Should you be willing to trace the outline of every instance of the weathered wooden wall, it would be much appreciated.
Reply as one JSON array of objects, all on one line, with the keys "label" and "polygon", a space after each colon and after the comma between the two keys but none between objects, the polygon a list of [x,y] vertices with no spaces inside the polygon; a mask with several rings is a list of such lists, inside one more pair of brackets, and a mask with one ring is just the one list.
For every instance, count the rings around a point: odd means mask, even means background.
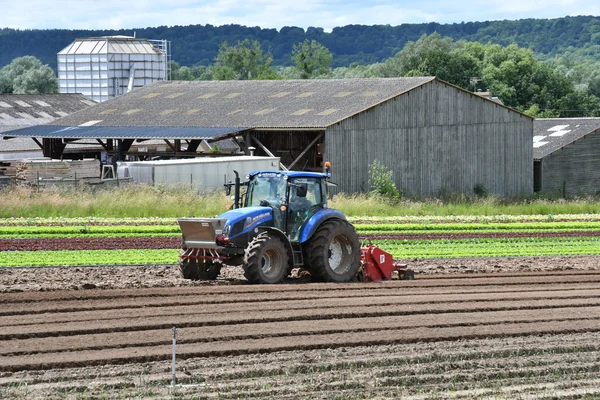
[{"label": "weathered wooden wall", "polygon": [[533,163],[532,146],[533,120],[525,116],[473,94],[456,88],[439,81],[433,81],[347,119],[327,129],[325,136],[325,159],[332,160],[334,180],[339,184],[338,190],[345,192],[362,192],[370,190],[368,173],[369,165],[377,159],[393,171],[393,178],[399,190],[410,196],[434,196],[442,194],[473,193],[474,185],[481,184],[488,192],[500,195],[529,194],[533,189]]},{"label": "weathered wooden wall", "polygon": [[[258,130],[251,133],[277,157],[280,157],[281,161],[284,165],[289,166],[320,133],[315,131],[263,131]],[[321,170],[320,158],[316,154],[316,144],[294,165],[293,170]],[[251,144],[256,148],[255,155],[268,155],[255,144]]]},{"label": "weathered wooden wall", "polygon": [[573,142],[543,158],[541,172],[541,191],[550,194],[559,194],[569,197],[581,195],[594,195],[600,193],[600,128]]}]

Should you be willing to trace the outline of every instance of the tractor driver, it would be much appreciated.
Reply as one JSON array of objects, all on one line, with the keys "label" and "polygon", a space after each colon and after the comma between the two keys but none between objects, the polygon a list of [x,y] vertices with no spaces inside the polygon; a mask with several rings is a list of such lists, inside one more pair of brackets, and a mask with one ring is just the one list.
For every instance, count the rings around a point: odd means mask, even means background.
[{"label": "tractor driver", "polygon": [[[305,183],[297,183],[291,188],[290,192],[289,213],[290,217],[288,229],[288,235],[293,238],[297,239],[300,226],[306,221],[306,213],[313,204],[307,197],[307,193],[308,185]],[[304,192],[304,196],[299,195],[299,192]]]},{"label": "tractor driver", "polygon": [[307,198],[307,191],[308,187],[307,183],[297,184],[300,185],[304,188],[304,196],[299,196],[296,190],[291,191],[290,206],[290,211],[293,213],[301,213],[305,211],[312,206],[312,202]]}]

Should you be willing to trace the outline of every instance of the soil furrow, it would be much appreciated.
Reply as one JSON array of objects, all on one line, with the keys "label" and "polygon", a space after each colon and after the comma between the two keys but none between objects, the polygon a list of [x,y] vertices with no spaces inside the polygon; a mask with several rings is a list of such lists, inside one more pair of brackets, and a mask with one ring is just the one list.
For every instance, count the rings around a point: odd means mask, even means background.
[{"label": "soil furrow", "polygon": [[129,317],[136,318],[183,315],[191,314],[195,315],[252,312],[256,310],[267,311],[326,309],[344,307],[377,306],[396,306],[404,304],[463,303],[482,301],[528,300],[543,299],[571,299],[600,297],[600,289],[595,290],[519,292],[442,295],[378,296],[378,297],[327,298],[316,300],[289,300],[261,302],[260,300],[243,303],[204,304],[200,302],[191,304],[171,305],[153,304],[154,307],[120,308],[105,310],[71,310],[64,312],[42,313],[38,310],[28,313],[0,317],[0,327],[21,326],[40,324],[64,322],[109,320]]},{"label": "soil furrow", "polygon": [[[488,398],[492,397],[513,398],[580,398],[597,390],[597,378],[600,371],[600,272],[594,264],[598,257],[553,257],[486,261],[449,261],[451,268],[464,271],[471,267],[486,274],[417,276],[416,282],[395,281],[370,284],[300,284],[299,280],[276,286],[242,285],[237,269],[224,268],[224,278],[210,284],[166,277],[177,271],[175,266],[97,268],[0,270],[0,291],[26,290],[30,293],[0,293],[0,398],[304,398]],[[172,326],[178,327],[177,379],[186,386],[170,389]],[[549,271],[553,269],[581,268],[571,260],[578,260],[593,271]],[[65,287],[82,289],[95,287],[99,289],[47,292],[43,290]],[[531,264],[545,272],[520,274],[513,271],[532,270]],[[428,272],[446,264],[436,260]]]},{"label": "soil furrow", "polygon": [[598,288],[598,283],[591,283],[560,284],[539,286],[535,285],[525,285],[517,287],[507,287],[487,286],[471,288],[467,291],[464,287],[455,289],[451,287],[430,289],[404,288],[400,291],[395,289],[351,290],[336,292],[332,291],[301,293],[294,293],[227,296],[229,295],[180,295],[152,297],[141,297],[102,299],[94,298],[90,299],[38,302],[5,303],[0,311],[0,316],[4,317],[29,314],[26,320],[31,321],[31,315],[46,313],[71,313],[88,311],[111,310],[134,308],[142,308],[195,305],[235,305],[242,308],[246,302],[268,302],[277,303],[282,302],[295,303],[296,301],[337,299],[372,298],[378,297],[403,296],[410,298],[414,296],[433,295],[469,295],[477,293],[484,293],[494,296],[501,293],[539,293],[549,291],[556,293],[561,292],[573,292]]},{"label": "soil furrow", "polygon": [[[177,377],[179,382],[193,385],[179,386],[174,392],[170,387],[171,373],[169,356],[162,361],[134,364],[91,366],[76,368],[22,371],[11,373],[0,373],[0,390],[7,398],[61,398],[68,396],[107,398],[170,398],[174,397],[195,398],[239,398],[237,386],[249,396],[256,396],[257,391],[268,398],[331,398],[343,393],[348,398],[364,397],[377,398],[460,398],[469,399],[491,393],[493,397],[506,388],[506,398],[524,398],[521,392],[537,398],[548,388],[552,391],[573,388],[597,388],[597,371],[598,366],[597,333],[538,335],[436,342],[418,342],[376,346],[340,347],[321,350],[303,350],[178,360]],[[496,379],[500,371],[521,371],[522,377]],[[461,382],[452,382],[451,376],[461,376]],[[565,365],[570,369],[555,369]],[[453,375],[455,369],[462,375]]]},{"label": "soil furrow", "polygon": [[[376,329],[381,330],[422,327],[468,326],[490,324],[540,321],[539,322],[592,319],[600,320],[600,307],[587,307],[585,308],[563,308],[509,311],[458,313],[360,318],[348,318],[341,321],[334,319],[242,324],[179,329],[178,343],[191,343],[287,336],[292,336],[297,334],[338,333],[349,331],[360,331],[367,332]],[[62,351],[76,351],[98,349],[120,348],[143,345],[147,346],[168,345],[172,339],[170,330],[156,330],[121,332],[111,332],[104,334],[97,334],[27,339],[16,339],[0,341],[0,355],[16,355]]]},{"label": "soil furrow", "polygon": [[[369,345],[382,345],[403,342],[450,340],[547,334],[587,332],[600,332],[600,325],[597,320],[589,320],[577,321],[569,320],[535,323],[499,324],[468,327],[428,328],[419,328],[400,330],[371,331],[368,335],[362,332],[341,333],[328,335],[301,335],[276,339],[271,338],[233,341],[186,344],[177,347],[179,359],[194,357],[203,357],[285,351]],[[77,352],[61,352],[0,358],[0,371],[11,371],[74,367],[90,365],[119,364],[129,362],[140,362],[166,360],[172,355],[170,346],[158,347],[132,347],[124,351],[120,349]]]},{"label": "soil furrow", "polygon": [[564,299],[518,300],[500,302],[496,301],[481,301],[466,303],[400,304],[393,306],[380,306],[342,307],[327,309],[241,312],[232,312],[224,314],[211,314],[205,315],[189,314],[170,316],[117,318],[107,321],[63,322],[38,325],[2,327],[0,331],[0,340],[58,336],[68,336],[119,331],[126,332],[143,330],[168,329],[174,327],[195,327],[283,321],[296,321],[338,319],[343,324],[343,318],[386,316],[420,314],[433,314],[484,311],[551,309],[559,307],[594,307],[600,305],[600,297]]},{"label": "soil furrow", "polygon": [[409,288],[427,290],[433,288],[441,288],[446,287],[453,288],[464,287],[466,291],[473,287],[487,286],[554,285],[568,283],[585,283],[600,282],[600,270],[598,271],[559,271],[555,273],[529,274],[511,274],[505,276],[490,274],[479,276],[475,274],[467,279],[454,276],[442,278],[419,279],[412,281],[393,281],[369,283],[330,284],[316,283],[273,285],[250,285],[246,284],[228,285],[216,285],[209,282],[198,282],[198,287],[182,287],[92,290],[79,291],[75,290],[48,292],[5,293],[0,295],[0,304],[29,301],[30,302],[39,302],[59,300],[105,299],[119,297],[151,297],[185,295],[216,295],[221,294],[229,296],[240,294],[278,294],[286,292],[297,293],[332,291],[341,293],[347,290],[358,290],[369,291],[375,289],[402,290]]},{"label": "soil furrow", "polygon": [[[597,335],[588,333],[547,336],[528,336],[443,342],[405,343],[398,345],[367,346],[350,348],[343,347],[325,350],[287,351],[272,353],[180,360],[177,365],[179,372],[183,370],[192,377],[212,382],[232,380],[243,380],[257,377],[268,378],[272,376],[293,379],[300,374],[309,373],[314,376],[323,372],[352,370],[352,376],[358,375],[360,370],[396,366],[422,366],[426,370],[435,369],[438,364],[452,367],[458,362],[472,363],[477,367],[494,369],[499,366],[518,365],[526,359],[529,365],[545,364],[550,360],[564,360],[555,364],[561,365],[572,360],[598,359]],[[152,362],[145,364],[128,364],[121,366],[84,367],[79,369],[48,370],[41,374],[36,373],[28,379],[29,385],[57,382],[77,381],[86,377],[93,377],[95,381],[120,375],[143,377],[146,382],[153,375],[165,376],[171,372],[169,362]],[[22,381],[27,372],[0,375],[0,386],[6,387]]]}]

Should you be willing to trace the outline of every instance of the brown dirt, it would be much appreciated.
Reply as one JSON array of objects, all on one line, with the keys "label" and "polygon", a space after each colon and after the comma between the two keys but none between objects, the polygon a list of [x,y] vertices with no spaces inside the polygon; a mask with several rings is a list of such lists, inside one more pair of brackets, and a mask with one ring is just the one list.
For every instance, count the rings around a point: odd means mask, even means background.
[{"label": "brown dirt", "polygon": [[[299,278],[282,285],[245,285],[239,269],[228,269],[216,283],[190,282],[177,278],[175,266],[137,267],[0,269],[0,396],[4,398],[122,397],[269,398],[469,398],[480,397],[511,398],[578,397],[599,395],[600,347],[597,340],[600,334],[600,257],[536,257],[503,259],[414,260],[409,263],[416,271],[417,280],[372,283],[332,284],[302,283]],[[178,327],[177,374],[180,387],[170,388],[172,327]]]},{"label": "brown dirt", "polygon": [[[69,290],[166,287],[229,285],[246,285],[241,268],[224,268],[218,280],[214,282],[199,281],[195,282],[181,279],[176,265],[152,265],[148,266],[70,267],[0,268],[0,292]],[[511,273],[553,271],[600,270],[600,256],[559,256],[557,257],[503,257],[444,259],[424,259],[398,260],[409,265],[420,280],[426,276],[441,274],[462,275],[472,273]],[[301,279],[290,279],[290,283],[295,283]]]}]

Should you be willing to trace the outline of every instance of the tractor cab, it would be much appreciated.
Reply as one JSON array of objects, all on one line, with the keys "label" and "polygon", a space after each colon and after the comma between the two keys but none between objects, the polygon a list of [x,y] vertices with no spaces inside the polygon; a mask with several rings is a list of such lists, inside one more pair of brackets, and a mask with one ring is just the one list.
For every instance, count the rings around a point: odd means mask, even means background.
[{"label": "tractor cab", "polygon": [[301,229],[308,220],[319,210],[327,208],[327,197],[325,180],[328,175],[319,173],[305,172],[259,171],[249,175],[248,185],[245,197],[244,207],[271,207],[273,218],[273,226],[285,233],[288,239],[294,242],[298,242]]}]

